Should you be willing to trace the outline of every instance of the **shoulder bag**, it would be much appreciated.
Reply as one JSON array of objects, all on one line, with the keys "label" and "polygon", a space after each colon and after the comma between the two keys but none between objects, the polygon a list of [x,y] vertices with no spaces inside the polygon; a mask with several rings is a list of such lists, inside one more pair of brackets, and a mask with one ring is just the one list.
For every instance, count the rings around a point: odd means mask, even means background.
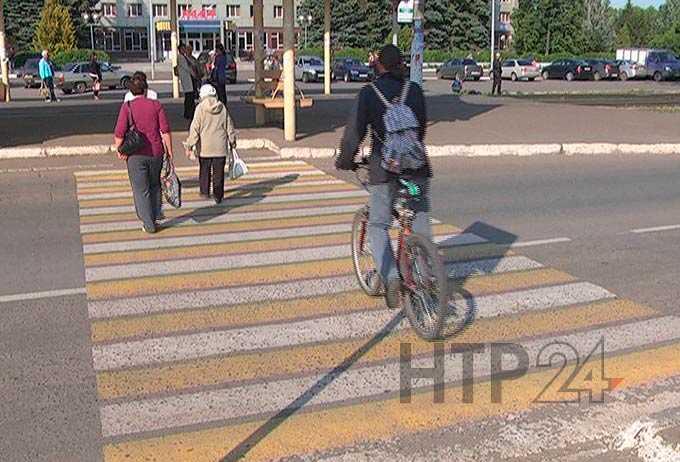
[{"label": "shoulder bag", "polygon": [[128,156],[136,154],[146,145],[143,135],[137,130],[133,116],[130,102],[127,102],[128,108],[128,129],[125,135],[123,143],[118,149],[119,152]]}]

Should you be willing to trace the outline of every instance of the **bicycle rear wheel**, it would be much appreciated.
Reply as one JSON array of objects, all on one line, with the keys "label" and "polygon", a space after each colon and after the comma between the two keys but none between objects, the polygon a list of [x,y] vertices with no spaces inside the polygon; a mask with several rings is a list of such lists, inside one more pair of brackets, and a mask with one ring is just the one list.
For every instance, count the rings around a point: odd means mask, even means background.
[{"label": "bicycle rear wheel", "polygon": [[379,296],[382,292],[382,284],[378,272],[375,267],[373,257],[368,244],[368,207],[364,206],[355,213],[352,228],[351,248],[353,265],[358,282],[364,292],[370,296]]},{"label": "bicycle rear wheel", "polygon": [[448,307],[448,278],[436,246],[427,238],[418,234],[412,234],[405,237],[403,255],[399,257],[400,270],[404,284],[403,307],[412,327],[421,338],[430,341],[440,339],[443,331]]}]

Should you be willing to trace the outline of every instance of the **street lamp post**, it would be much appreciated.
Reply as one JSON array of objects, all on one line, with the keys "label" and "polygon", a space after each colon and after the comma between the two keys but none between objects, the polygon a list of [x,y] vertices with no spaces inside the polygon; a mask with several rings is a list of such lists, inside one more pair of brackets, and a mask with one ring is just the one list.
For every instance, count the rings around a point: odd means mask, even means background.
[{"label": "street lamp post", "polygon": [[94,11],[86,12],[88,11],[82,13],[82,16],[86,24],[88,24],[90,30],[91,48],[94,52],[95,47],[94,34],[94,26],[99,22],[100,16],[98,12],[93,10]]},{"label": "street lamp post", "polygon": [[308,16],[300,15],[298,18],[299,23],[304,25],[304,35],[305,33],[304,42],[304,48],[307,49],[308,43],[308,26],[311,25],[313,18],[311,14],[306,15]]}]

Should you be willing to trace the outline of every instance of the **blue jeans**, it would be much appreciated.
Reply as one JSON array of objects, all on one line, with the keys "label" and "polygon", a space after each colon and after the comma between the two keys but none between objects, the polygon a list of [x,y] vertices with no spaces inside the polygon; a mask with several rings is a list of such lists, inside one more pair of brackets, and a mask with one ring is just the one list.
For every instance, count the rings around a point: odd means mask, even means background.
[{"label": "blue jeans", "polygon": [[[394,202],[397,196],[400,185],[396,180],[391,182],[369,186],[370,199],[369,204],[369,223],[368,230],[369,244],[377,270],[384,284],[393,278],[397,278],[398,274],[389,232],[393,220],[392,211]],[[412,180],[421,187],[422,197],[419,203],[414,208],[416,213],[413,225],[413,231],[423,235],[431,239],[432,235],[431,225],[429,191],[429,178],[422,178]]]}]

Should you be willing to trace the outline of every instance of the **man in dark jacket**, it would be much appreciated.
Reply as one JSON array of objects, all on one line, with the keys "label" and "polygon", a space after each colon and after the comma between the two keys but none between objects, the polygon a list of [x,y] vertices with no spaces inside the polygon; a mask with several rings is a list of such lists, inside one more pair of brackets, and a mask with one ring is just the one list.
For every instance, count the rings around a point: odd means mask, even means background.
[{"label": "man in dark jacket", "polygon": [[223,104],[227,105],[226,86],[226,77],[227,63],[225,47],[220,42],[216,46],[216,52],[214,64],[212,83],[216,88],[218,98]]},{"label": "man in dark jacket", "polygon": [[[400,96],[407,82],[404,78],[403,69],[403,61],[400,50],[392,45],[387,45],[380,52],[375,67],[379,78],[371,85],[365,86],[359,94],[351,120],[345,130],[339,155],[336,159],[336,168],[343,170],[355,170],[357,166],[355,159],[369,126],[371,127],[371,152],[368,158],[370,173],[370,182],[369,243],[376,267],[385,286],[386,301],[389,308],[398,308],[400,283],[394,259],[394,255],[388,231],[392,222],[392,209],[399,187],[398,181],[399,176],[382,168],[382,142],[385,138],[385,128],[383,118],[386,108],[377,95],[373,85],[391,102]],[[409,178],[420,186],[424,197],[417,207],[413,230],[430,238],[431,232],[429,193],[429,179],[432,175],[429,160],[418,170],[403,172],[401,176]],[[419,138],[422,143],[426,132],[427,118],[424,95],[420,86],[412,82],[405,103],[412,110],[419,122]]]},{"label": "man in dark jacket", "polygon": [[502,66],[500,57],[500,53],[496,53],[493,60],[492,69],[492,76],[493,82],[492,91],[492,95],[501,95],[502,79]]}]

